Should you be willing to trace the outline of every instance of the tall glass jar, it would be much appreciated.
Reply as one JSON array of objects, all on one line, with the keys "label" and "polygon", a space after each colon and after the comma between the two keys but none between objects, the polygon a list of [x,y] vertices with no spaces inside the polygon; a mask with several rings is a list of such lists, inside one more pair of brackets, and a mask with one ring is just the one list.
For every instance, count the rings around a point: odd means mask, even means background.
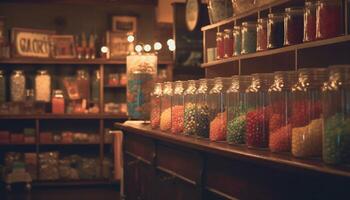
[{"label": "tall glass jar", "polygon": [[291,111],[292,139],[291,149],[294,156],[298,157],[321,156],[322,146],[322,121],[321,116],[322,112],[321,99],[321,87],[328,77],[327,69],[321,68],[316,68],[310,69],[300,69],[298,72],[298,81],[292,86],[291,93],[292,102]]},{"label": "tall glass jar", "polygon": [[26,83],[25,76],[22,70],[16,70],[12,72],[10,79],[10,86],[11,100],[14,102],[23,102],[25,99]]},{"label": "tall glass jar", "polygon": [[251,76],[233,76],[232,79],[231,85],[227,91],[226,101],[227,109],[227,136],[226,138],[228,143],[233,144],[245,144],[246,122],[246,115],[247,109],[245,92],[251,80]]},{"label": "tall glass jar", "polygon": [[271,108],[271,113],[269,121],[269,149],[273,152],[290,151],[291,147],[291,131],[292,131],[290,122],[291,104],[290,90],[291,86],[295,83],[296,79],[296,72],[292,71],[279,71],[274,73],[274,83],[270,87],[268,93],[270,106]]},{"label": "tall glass jar", "polygon": [[183,96],[184,90],[184,85],[183,81],[177,81],[175,82],[174,83],[174,87],[172,99],[171,116],[171,133],[174,134],[178,134],[182,133],[184,124],[183,125],[184,115],[184,94]]},{"label": "tall glass jar", "polygon": [[55,90],[53,91],[52,102],[52,113],[55,114],[64,114],[65,112],[65,100],[63,95],[63,91],[61,90]]},{"label": "tall glass jar", "polygon": [[316,38],[319,39],[324,39],[328,38],[335,37],[341,34],[342,14],[341,0],[321,0],[317,1],[316,16],[317,21],[316,26]]},{"label": "tall glass jar", "polygon": [[217,32],[216,35],[216,43],[217,55],[217,59],[221,59],[224,58],[224,44],[223,33],[221,32]]},{"label": "tall glass jar", "polygon": [[80,95],[81,98],[84,99],[89,100],[90,94],[90,80],[89,73],[85,70],[78,70],[76,79],[78,88]]},{"label": "tall glass jar", "polygon": [[95,71],[94,71],[92,79],[92,90],[91,94],[92,93],[91,98],[93,102],[97,103],[99,102],[100,88],[100,81],[101,77],[100,72],[101,71],[97,70]]},{"label": "tall glass jar", "polygon": [[262,51],[267,49],[267,19],[265,18],[260,18],[259,20],[258,18],[257,29],[257,51]]},{"label": "tall glass jar", "polygon": [[304,18],[304,34],[303,41],[305,42],[314,41],[316,37],[316,5],[315,3],[311,1],[307,1],[306,3],[305,1]]},{"label": "tall glass jar", "polygon": [[196,81],[192,80],[189,80],[187,83],[187,87],[185,91],[184,92],[184,128],[183,133],[186,135],[195,135],[196,131],[196,123],[195,119],[196,115],[196,94],[195,96],[196,90]]},{"label": "tall glass jar", "polygon": [[4,73],[1,69],[0,72],[0,104],[5,103],[6,101],[6,81]]},{"label": "tall glass jar", "polygon": [[209,92],[208,100],[208,104],[210,112],[210,130],[209,137],[211,141],[221,141],[226,140],[226,127],[227,119],[226,104],[225,100],[226,96],[226,92],[229,79],[225,78],[226,79],[219,77],[214,79],[213,87],[212,88]]},{"label": "tall glass jar", "polygon": [[171,82],[165,82],[164,84],[163,91],[161,96],[161,100],[160,119],[160,130],[165,131],[167,131],[171,129],[171,111],[172,101],[173,91],[173,87]]},{"label": "tall glass jar", "polygon": [[271,13],[268,15],[267,34],[267,45],[268,49],[279,48],[283,46],[284,40],[284,15],[282,14],[275,13]]},{"label": "tall glass jar", "polygon": [[159,127],[160,121],[160,115],[161,103],[162,87],[162,83],[156,83],[153,91],[151,94],[151,106],[150,119],[151,127],[154,129]]},{"label": "tall glass jar", "polygon": [[241,32],[241,27],[239,26],[234,26],[233,32],[234,44],[234,51],[233,55],[236,56],[241,54],[242,37]]},{"label": "tall glass jar", "polygon": [[292,45],[302,43],[303,39],[303,33],[304,27],[303,20],[304,8],[295,7],[293,8],[286,8],[285,10],[284,23],[284,45],[289,46],[287,45]]},{"label": "tall glass jar", "polygon": [[268,129],[269,127],[269,117],[271,112],[271,108],[269,107],[268,100],[268,87],[270,86],[273,79],[273,74],[267,73],[263,73],[259,74],[252,74],[252,81],[249,87],[247,88],[246,93],[248,111],[246,115],[246,143],[248,147],[257,148],[264,148],[268,147],[268,143],[269,133]]},{"label": "tall glass jar", "polygon": [[223,36],[224,40],[224,58],[228,58],[233,56],[233,45],[234,47],[233,40],[233,34],[231,29],[225,29],[224,32]]},{"label": "tall glass jar", "polygon": [[350,115],[349,111],[350,99],[350,65],[345,65],[341,66],[330,66],[330,75],[329,79],[327,83],[323,88],[322,103],[323,101],[323,118],[324,122],[323,127],[323,161],[328,164],[338,164],[349,163],[350,159]]},{"label": "tall glass jar", "polygon": [[244,54],[256,52],[257,38],[256,22],[243,22],[242,24],[242,28],[241,32],[242,36],[242,45],[241,54]]},{"label": "tall glass jar", "polygon": [[196,126],[195,130],[196,134],[197,137],[208,138],[209,138],[209,108],[207,103],[208,97],[209,87],[211,80],[204,79],[200,79],[198,88],[195,93],[196,97],[196,114],[195,121]]},{"label": "tall glass jar", "polygon": [[51,77],[46,70],[39,70],[35,78],[35,100],[37,101],[46,102],[50,102],[51,98]]}]

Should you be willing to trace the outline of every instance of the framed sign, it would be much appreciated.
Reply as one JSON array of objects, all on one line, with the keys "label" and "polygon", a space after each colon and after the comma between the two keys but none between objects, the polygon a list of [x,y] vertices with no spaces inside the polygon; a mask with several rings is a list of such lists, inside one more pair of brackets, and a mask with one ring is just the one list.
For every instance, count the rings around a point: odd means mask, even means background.
[{"label": "framed sign", "polygon": [[131,32],[135,34],[136,36],[137,30],[137,17],[135,16],[113,16],[112,19],[112,31],[115,32]]},{"label": "framed sign", "polygon": [[54,34],[55,32],[53,31],[34,29],[17,28],[13,28],[11,31],[11,38],[12,56],[15,57],[25,57],[44,58],[48,58],[51,56],[50,51],[50,36]]},{"label": "framed sign", "polygon": [[110,58],[114,59],[118,59],[125,58],[130,50],[133,50],[133,43],[129,43],[127,40],[127,34],[122,32],[110,32],[108,31],[106,36],[109,49],[110,53]]},{"label": "framed sign", "polygon": [[66,59],[75,58],[76,56],[76,50],[75,46],[74,37],[73,35],[52,35],[50,38],[50,39],[52,46],[52,56],[53,58],[62,59]]}]

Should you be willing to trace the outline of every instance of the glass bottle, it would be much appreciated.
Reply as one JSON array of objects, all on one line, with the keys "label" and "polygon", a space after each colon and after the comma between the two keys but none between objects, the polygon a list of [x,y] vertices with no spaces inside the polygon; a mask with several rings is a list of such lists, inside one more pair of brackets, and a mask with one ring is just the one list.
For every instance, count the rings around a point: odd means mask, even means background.
[{"label": "glass bottle", "polygon": [[165,82],[161,98],[161,107],[160,111],[161,115],[160,116],[160,130],[165,131],[167,131],[171,129],[171,109],[172,103],[173,87],[171,82]]},{"label": "glass bottle", "polygon": [[46,102],[50,102],[51,94],[51,77],[48,73],[47,70],[39,70],[35,78],[35,100],[37,101]]},{"label": "glass bottle", "polygon": [[241,32],[241,27],[239,26],[234,26],[233,33],[234,43],[233,41],[234,45],[234,51],[233,55],[236,56],[241,54],[242,37]]},{"label": "glass bottle", "polygon": [[151,108],[150,119],[151,127],[154,129],[159,127],[160,123],[160,115],[161,103],[162,87],[162,83],[156,83],[153,91],[151,94]]},{"label": "glass bottle", "polygon": [[64,114],[65,112],[65,100],[63,95],[63,91],[61,90],[55,90],[53,91],[52,102],[52,113],[55,114]]},{"label": "glass bottle", "polygon": [[257,47],[256,51],[262,51],[267,49],[267,19],[265,18],[260,18],[259,20],[258,18],[257,29]]},{"label": "glass bottle", "polygon": [[224,46],[223,33],[221,32],[217,32],[216,35],[216,42],[217,54],[217,58],[218,60],[224,58]]},{"label": "glass bottle", "polygon": [[93,100],[96,104],[97,103],[99,102],[100,88],[100,79],[101,79],[100,75],[100,71],[99,70],[95,70],[97,71],[94,71],[92,79],[92,93],[91,91],[92,95],[91,94],[92,98],[92,102]]},{"label": "glass bottle", "polygon": [[304,28],[303,21],[304,8],[295,7],[293,8],[286,8],[285,10],[284,23],[284,45],[286,46],[291,45],[298,44],[303,42],[303,26]]},{"label": "glass bottle", "polygon": [[84,99],[89,100],[90,94],[90,82],[89,73],[85,70],[78,70],[77,72],[77,76],[76,78],[77,84],[81,99]]},{"label": "glass bottle", "polygon": [[304,18],[304,34],[303,41],[305,42],[314,41],[316,37],[316,5],[315,3],[311,1],[307,1],[306,3],[305,1]]},{"label": "glass bottle", "polygon": [[4,73],[1,69],[0,72],[0,104],[5,103],[6,101],[6,81]]},{"label": "glass bottle", "polygon": [[335,37],[341,34],[342,14],[341,0],[321,0],[317,1],[316,8],[316,21],[317,19],[316,28],[316,38],[319,39],[324,39],[328,38]]},{"label": "glass bottle", "polygon": [[256,52],[257,38],[256,22],[243,22],[242,25],[241,33],[242,35],[242,41],[241,54],[244,54]]},{"label": "glass bottle", "polygon": [[26,84],[25,76],[22,70],[16,70],[12,72],[10,79],[10,86],[11,100],[14,102],[22,102],[25,100],[25,96]]},{"label": "glass bottle", "polygon": [[195,92],[196,94],[196,81],[192,80],[189,80],[187,83],[187,87],[185,91],[184,92],[184,129],[183,133],[186,135],[195,135],[196,125],[195,116],[196,118],[196,97]]},{"label": "glass bottle", "polygon": [[184,111],[184,94],[183,96],[184,89],[184,85],[183,81],[178,81],[174,82],[174,87],[172,99],[171,116],[171,133],[174,134],[178,134],[182,133],[183,129]]},{"label": "glass bottle", "polygon": [[223,36],[224,40],[224,58],[228,58],[233,56],[233,45],[234,47],[233,40],[233,34],[231,29],[225,29],[224,32]]},{"label": "glass bottle", "polygon": [[298,79],[291,89],[291,97],[292,101],[290,122],[292,127],[292,144],[291,148],[293,156],[299,157],[320,156],[322,149],[322,121],[321,116],[322,112],[321,99],[321,87],[328,77],[327,69],[321,68],[316,68],[310,69],[302,69],[298,70]]},{"label": "glass bottle", "polygon": [[291,86],[295,83],[296,79],[296,72],[292,71],[279,71],[274,73],[274,82],[270,87],[268,91],[269,103],[271,108],[271,112],[269,120],[269,149],[273,152],[277,152],[290,151],[291,147],[291,135],[292,131],[290,122],[291,104],[290,90]]},{"label": "glass bottle", "polygon": [[246,91],[246,94],[248,110],[246,116],[246,143],[248,147],[259,148],[264,148],[268,147],[268,142],[269,134],[268,130],[269,126],[269,114],[271,113],[271,109],[268,103],[268,88],[271,84],[273,79],[273,74],[267,73],[262,73],[258,74],[252,74],[252,81]]},{"label": "glass bottle", "polygon": [[41,113],[36,111],[35,99],[34,90],[32,89],[26,89],[26,93],[25,102],[23,104],[23,109],[25,114],[26,114]]},{"label": "glass bottle", "polygon": [[196,97],[196,118],[195,116],[196,126],[195,130],[197,138],[198,137],[207,138],[209,138],[209,108],[207,103],[209,90],[208,88],[210,84],[211,80],[204,79],[200,79],[198,88],[195,93]]},{"label": "glass bottle", "polygon": [[323,161],[328,164],[338,164],[349,163],[350,159],[350,120],[349,116],[350,94],[350,65],[340,65],[338,66],[330,66],[329,79],[322,89],[323,117],[323,155]]},{"label": "glass bottle", "polygon": [[231,85],[227,91],[226,103],[227,107],[227,142],[231,144],[245,144],[246,122],[246,114],[247,110],[245,90],[247,89],[247,87],[251,80],[251,76],[239,76],[237,75],[232,77]]},{"label": "glass bottle", "polygon": [[269,14],[268,15],[267,34],[267,47],[268,49],[279,48],[283,46],[284,40],[284,15],[282,14],[275,13],[271,13]]}]

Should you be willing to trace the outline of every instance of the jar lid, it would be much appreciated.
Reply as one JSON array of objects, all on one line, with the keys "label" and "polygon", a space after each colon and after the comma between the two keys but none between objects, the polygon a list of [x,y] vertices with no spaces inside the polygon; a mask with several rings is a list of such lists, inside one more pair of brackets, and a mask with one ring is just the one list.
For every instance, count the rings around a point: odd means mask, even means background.
[{"label": "jar lid", "polygon": [[228,33],[232,32],[232,29],[224,29],[224,33]]},{"label": "jar lid", "polygon": [[246,22],[242,22],[242,26],[256,26],[256,22],[250,21],[244,21]]},{"label": "jar lid", "polygon": [[13,73],[18,73],[22,74],[23,72],[23,70],[14,70]]},{"label": "jar lid", "polygon": [[234,30],[240,30],[241,28],[241,26],[236,26],[238,25],[234,26]]},{"label": "jar lid", "polygon": [[269,13],[268,16],[268,18],[284,18],[284,13]]},{"label": "jar lid", "polygon": [[224,34],[221,32],[217,32],[216,35],[218,37],[222,36]]},{"label": "jar lid", "polygon": [[267,18],[260,18],[256,21],[259,23],[263,23],[267,22]]},{"label": "jar lid", "polygon": [[38,70],[37,73],[40,74],[46,74],[47,72],[47,70]]},{"label": "jar lid", "polygon": [[285,8],[285,12],[287,13],[302,14],[304,13],[304,8],[300,7],[288,7],[290,8]]}]

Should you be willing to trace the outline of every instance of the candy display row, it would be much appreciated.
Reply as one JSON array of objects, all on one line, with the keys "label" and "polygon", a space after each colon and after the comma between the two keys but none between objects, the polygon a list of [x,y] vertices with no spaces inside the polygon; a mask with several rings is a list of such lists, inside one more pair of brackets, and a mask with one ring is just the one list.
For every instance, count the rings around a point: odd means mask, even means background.
[{"label": "candy display row", "polygon": [[291,152],[293,156],[302,158],[313,157],[323,157],[324,162],[330,164],[346,163],[350,161],[350,132],[348,107],[349,103],[350,79],[350,65],[339,65],[326,68],[307,68],[296,71],[281,71],[273,73],[262,73],[249,76],[234,76],[230,78],[221,78],[171,82],[157,83],[151,96],[151,126],[176,135],[181,134],[203,138],[207,138],[211,141],[224,141],[234,145],[245,145],[249,148],[259,148],[268,149],[273,152]]}]

